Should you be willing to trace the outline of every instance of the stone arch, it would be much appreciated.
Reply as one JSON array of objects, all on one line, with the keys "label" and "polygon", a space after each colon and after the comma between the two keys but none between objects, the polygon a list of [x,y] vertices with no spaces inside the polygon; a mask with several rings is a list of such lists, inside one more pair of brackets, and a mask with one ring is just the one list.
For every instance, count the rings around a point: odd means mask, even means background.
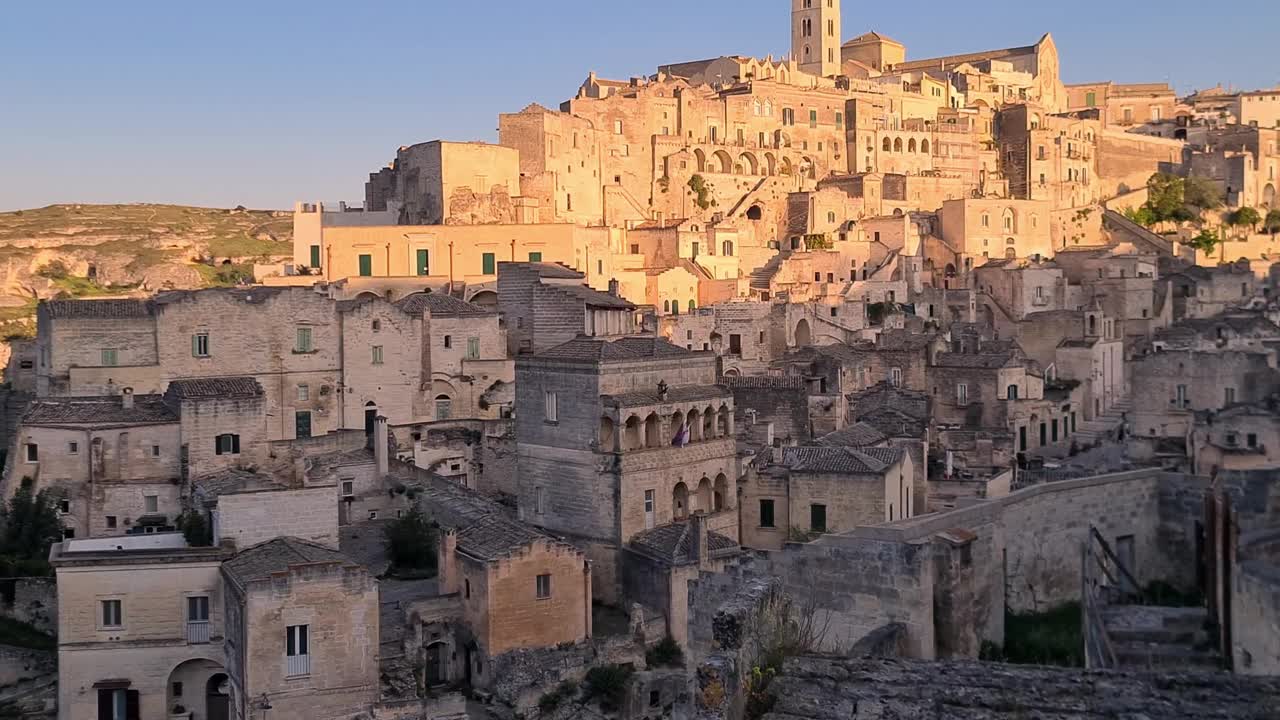
[{"label": "stone arch", "polygon": [[1274,184],[1268,183],[1264,188],[1262,195],[1262,204],[1269,209],[1274,209],[1278,206],[1276,205],[1277,195],[1277,190]]},{"label": "stone arch", "polygon": [[724,473],[720,473],[716,477],[713,483],[713,489],[712,510],[719,511],[724,509],[728,506],[729,490],[728,480]]},{"label": "stone arch", "polygon": [[903,148],[902,140],[899,136],[899,138],[894,138],[893,147],[894,152],[902,152]]},{"label": "stone arch", "polygon": [[1014,247],[1006,247],[1004,255],[1008,259],[1016,259],[1017,255],[1016,248]]},{"label": "stone arch", "polygon": [[801,161],[800,170],[803,175],[812,179],[816,178],[816,174],[817,170],[816,165],[812,158],[808,156],[803,156]]},{"label": "stone arch", "polygon": [[688,411],[686,418],[686,425],[688,429],[689,439],[691,443],[702,439],[702,428],[700,411],[695,408]]},{"label": "stone arch", "polygon": [[781,130],[777,130],[775,133],[775,146],[779,148],[788,148],[792,146],[792,142],[789,134]]},{"label": "stone arch", "polygon": [[633,450],[644,447],[644,443],[642,423],[639,417],[635,415],[631,415],[627,419],[624,426],[623,437],[623,450]]},{"label": "stone arch", "polygon": [[882,146],[882,150],[885,152],[890,152],[892,149],[892,140],[887,136],[883,139]]},{"label": "stone arch", "polygon": [[777,157],[772,153],[765,153],[765,174],[771,176],[776,175],[777,171]]},{"label": "stone arch", "polygon": [[[217,661],[206,658],[192,658],[177,664],[169,673],[167,685],[167,710],[177,705],[181,705],[196,717],[210,717],[211,713],[218,713],[222,717],[227,717],[226,710],[230,700],[230,688],[225,668]],[[176,696],[173,691],[181,687],[181,696]],[[221,708],[213,707],[220,704]]]},{"label": "stone arch", "polygon": [[696,166],[698,172],[705,172],[707,167],[706,162],[706,154],[699,148],[695,148],[694,155]]},{"label": "stone arch", "polygon": [[675,411],[669,419],[670,426],[669,431],[673,442],[685,423],[685,414],[681,411]]},{"label": "stone arch", "polygon": [[716,418],[715,409],[708,407],[702,412],[702,438],[709,440],[716,437]]},{"label": "stone arch", "polygon": [[602,416],[600,420],[599,429],[599,446],[602,451],[609,452],[614,451],[616,447],[616,430],[614,420],[607,416]]},{"label": "stone arch", "polygon": [[736,368],[730,368],[724,372],[724,377],[739,377],[741,372]]},{"label": "stone arch", "polygon": [[759,167],[759,162],[752,153],[742,153],[739,160],[745,174],[754,176],[760,174]]},{"label": "stone arch", "polygon": [[705,512],[711,510],[713,506],[713,488],[711,478],[704,476],[698,481],[697,492],[697,510]]},{"label": "stone arch", "polygon": [[712,172],[727,174],[732,174],[734,169],[732,159],[727,152],[721,149],[714,152],[712,156]]},{"label": "stone arch", "polygon": [[763,208],[757,204],[751,206],[747,211],[746,216],[748,220],[759,220],[763,219]]},{"label": "stone arch", "polygon": [[489,289],[484,289],[475,293],[468,302],[477,305],[488,308],[497,308],[498,304],[498,296],[495,290]]},{"label": "stone arch", "polygon": [[930,151],[930,145],[928,139],[922,139],[920,146],[920,152],[927,155]]},{"label": "stone arch", "polygon": [[682,481],[676,484],[672,491],[673,514],[676,519],[682,519],[688,516],[689,512],[689,489],[686,483]]},{"label": "stone arch", "polygon": [[657,448],[663,446],[660,429],[660,421],[659,416],[655,413],[650,413],[646,418],[644,424],[645,442],[645,446],[649,448]]},{"label": "stone arch", "polygon": [[812,336],[810,327],[807,319],[801,319],[796,325],[794,333],[795,347],[803,347],[811,345],[812,341]]},{"label": "stone arch", "polygon": [[[731,420],[732,414],[727,405],[722,405],[717,414],[717,434],[724,437],[730,436],[732,431],[732,424]],[[730,372],[736,372],[736,369]],[[724,374],[728,375],[729,371]]]},{"label": "stone arch", "polygon": [[786,156],[782,156],[780,161],[779,174],[784,175],[790,175],[794,174],[794,168],[791,159]]},{"label": "stone arch", "polygon": [[907,145],[907,152],[912,153],[917,153],[917,143],[915,138],[909,138]]}]

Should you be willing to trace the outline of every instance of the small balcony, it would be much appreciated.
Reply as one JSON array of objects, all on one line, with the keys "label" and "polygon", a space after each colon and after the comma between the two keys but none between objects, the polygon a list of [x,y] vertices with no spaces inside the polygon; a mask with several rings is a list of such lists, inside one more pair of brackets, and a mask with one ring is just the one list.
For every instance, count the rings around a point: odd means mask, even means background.
[{"label": "small balcony", "polygon": [[310,675],[310,658],[309,654],[301,654],[295,655],[287,656],[286,671],[286,677],[290,678],[295,677],[301,677]]},{"label": "small balcony", "polygon": [[191,620],[187,622],[186,635],[188,644],[208,644],[210,641],[210,624],[208,620]]}]

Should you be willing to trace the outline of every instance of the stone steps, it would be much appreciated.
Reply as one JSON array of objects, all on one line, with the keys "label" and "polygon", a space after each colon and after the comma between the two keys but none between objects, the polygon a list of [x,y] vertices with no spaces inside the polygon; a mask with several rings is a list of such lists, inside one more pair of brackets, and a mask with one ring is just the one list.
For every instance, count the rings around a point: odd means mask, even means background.
[{"label": "stone steps", "polygon": [[1113,647],[1119,668],[1126,670],[1191,669],[1223,669],[1222,658],[1214,651],[1176,645],[1172,646],[1161,643],[1148,643],[1136,641],[1113,642]]}]

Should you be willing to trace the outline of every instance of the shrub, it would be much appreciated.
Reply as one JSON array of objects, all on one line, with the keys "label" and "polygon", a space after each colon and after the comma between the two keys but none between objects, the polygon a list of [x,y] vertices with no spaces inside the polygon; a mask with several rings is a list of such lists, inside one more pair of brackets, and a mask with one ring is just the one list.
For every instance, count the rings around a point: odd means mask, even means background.
[{"label": "shrub", "polygon": [[436,541],[437,527],[426,518],[417,508],[413,507],[401,517],[386,527],[385,533],[386,547],[393,563],[397,568],[416,570],[435,570],[437,561],[436,550]]},{"label": "shrub", "polygon": [[545,714],[553,711],[565,701],[571,699],[577,690],[577,684],[571,680],[565,680],[559,684],[556,688],[542,695],[538,702],[539,711]]},{"label": "shrub", "polygon": [[211,529],[203,514],[195,511],[184,511],[177,519],[176,526],[183,534],[188,544],[194,547],[206,547],[212,545],[212,536]]},{"label": "shrub", "polygon": [[677,641],[669,635],[646,652],[646,662],[649,667],[677,667],[684,665],[684,658],[682,649]]},{"label": "shrub", "polygon": [[31,576],[45,576],[53,574],[47,558],[52,544],[62,539],[63,527],[57,511],[56,502],[48,490],[32,491],[32,483],[25,478],[6,506],[0,507],[0,577]]},{"label": "shrub", "polygon": [[606,710],[613,710],[621,707],[625,694],[627,682],[633,672],[632,668],[621,665],[614,664],[592,667],[586,675],[586,694],[588,698],[598,700],[602,708]]},{"label": "shrub", "polygon": [[64,279],[70,275],[70,270],[63,261],[55,259],[41,266],[36,272],[36,274],[47,279],[54,280]]}]

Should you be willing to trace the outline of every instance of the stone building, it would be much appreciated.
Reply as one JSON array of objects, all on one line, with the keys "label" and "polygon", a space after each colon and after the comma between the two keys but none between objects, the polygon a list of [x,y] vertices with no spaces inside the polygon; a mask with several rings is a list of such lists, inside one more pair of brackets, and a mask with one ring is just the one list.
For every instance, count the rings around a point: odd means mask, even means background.
[{"label": "stone building", "polygon": [[941,239],[956,249],[963,263],[963,271],[967,272],[991,259],[1041,257],[1053,257],[1053,246],[1050,235],[1050,205],[1047,201],[982,198],[969,198],[943,202],[939,217]]},{"label": "stone building", "polygon": [[27,481],[37,490],[48,490],[57,497],[66,538],[111,536],[171,529],[180,511],[178,481],[182,474],[180,445],[181,436],[177,413],[157,395],[134,395],[128,388],[119,396],[83,398],[57,397],[32,401],[22,419],[16,443],[18,454],[11,462],[4,482],[8,497]]},{"label": "stone building", "polygon": [[585,550],[593,565],[593,588],[597,598],[616,602],[619,593],[618,554],[623,544],[641,531],[699,512],[709,513],[710,530],[737,534],[735,483],[738,473],[733,425],[734,395],[717,384],[716,359],[709,353],[691,352],[650,336],[614,340],[580,337],[540,353],[516,359],[516,433],[518,446],[519,512],[521,519],[568,537]]},{"label": "stone building", "polygon": [[1280,462],[1280,425],[1277,421],[1276,399],[1274,395],[1257,402],[1242,402],[1216,410],[1196,411],[1194,424],[1186,441],[1192,467],[1197,474],[1211,476],[1220,471],[1245,470],[1276,467]]},{"label": "stone building", "polygon": [[422,225],[516,223],[520,182],[519,157],[514,149],[479,142],[459,143],[438,140],[400,148],[395,159],[388,167],[370,175],[366,188],[365,209],[372,212],[387,212],[391,207],[399,210],[399,218],[391,224]]},{"label": "stone building", "polygon": [[604,293],[587,286],[581,273],[557,264],[531,262],[527,263],[502,263],[499,270],[498,293],[500,308],[507,324],[508,354],[538,353],[566,342],[580,335],[603,338],[613,338],[636,334],[638,330],[635,313],[636,306],[613,293]]},{"label": "stone building", "polygon": [[46,300],[37,306],[36,392],[38,396],[65,395],[80,396],[110,394],[118,388],[131,387],[139,394],[156,393],[163,389],[158,369],[158,349],[155,328],[155,306],[151,301],[136,299],[102,299],[93,301],[73,300]]}]

